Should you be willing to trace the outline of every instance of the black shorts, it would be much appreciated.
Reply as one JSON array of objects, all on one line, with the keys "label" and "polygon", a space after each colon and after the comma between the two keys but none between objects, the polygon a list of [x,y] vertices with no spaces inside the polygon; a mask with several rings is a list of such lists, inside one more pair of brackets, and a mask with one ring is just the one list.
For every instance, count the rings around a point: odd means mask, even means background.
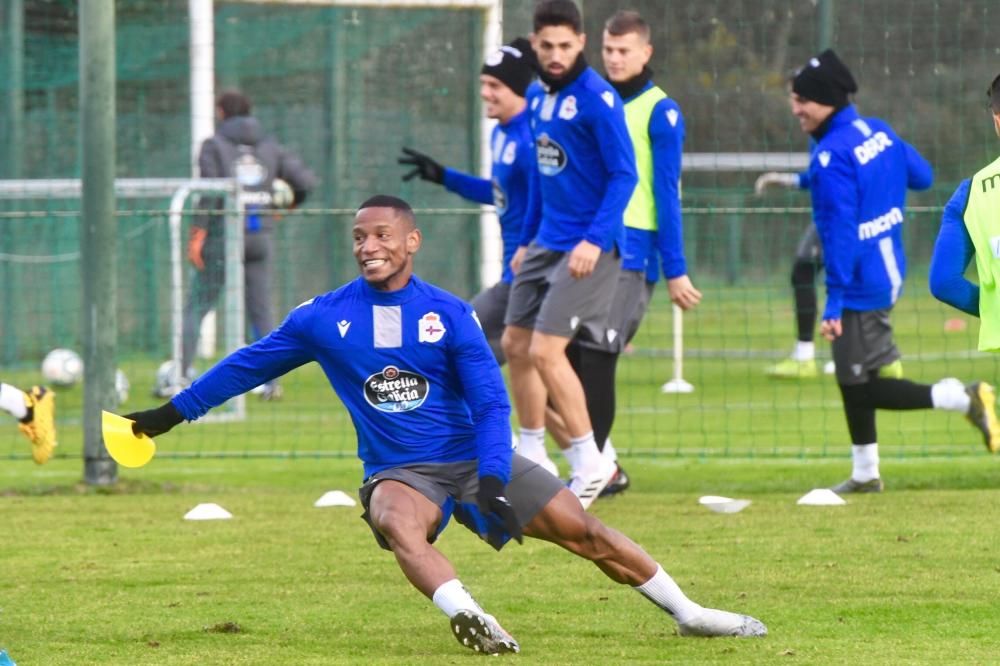
[{"label": "black shorts", "polygon": [[[359,490],[359,497],[365,510],[362,517],[369,525],[377,542],[383,549],[391,550],[390,546],[372,522],[369,510],[370,501],[376,485],[385,480],[396,480],[414,489],[440,508],[442,516],[431,542],[444,530],[453,514],[458,522],[485,540],[498,551],[511,537],[493,515],[484,515],[479,511],[476,500],[478,485],[478,463],[474,461],[435,464],[429,463],[387,469],[373,474]],[[521,526],[527,525],[551,500],[564,486],[562,482],[539,466],[515,453],[512,457],[511,477],[505,491]]]},{"label": "black shorts", "polygon": [[841,318],[842,334],[832,342],[832,349],[838,383],[842,385],[856,385],[868,383],[870,373],[899,359],[900,353],[894,342],[890,318],[891,307],[869,311],[860,311],[844,310]]}]

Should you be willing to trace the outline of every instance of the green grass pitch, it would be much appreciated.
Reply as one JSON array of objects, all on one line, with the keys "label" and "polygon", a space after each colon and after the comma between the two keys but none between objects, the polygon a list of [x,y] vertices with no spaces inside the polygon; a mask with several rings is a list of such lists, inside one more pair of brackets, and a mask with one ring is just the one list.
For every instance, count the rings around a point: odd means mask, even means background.
[{"label": "green grass pitch", "polygon": [[[699,603],[753,613],[767,623],[772,634],[762,641],[680,639],[667,617],[634,592],[611,584],[596,569],[545,543],[514,544],[499,555],[457,526],[450,527],[440,542],[473,592],[523,644],[519,663],[557,664],[674,662],[699,664],[994,663],[1000,644],[995,608],[1000,575],[996,525],[1000,516],[1000,467],[958,415],[931,413],[879,416],[885,495],[851,498],[845,507],[798,507],[794,501],[809,489],[843,480],[849,469],[847,439],[836,386],[828,377],[800,383],[769,383],[760,370],[791,346],[791,310],[786,291],[775,285],[747,285],[737,292],[707,285],[704,305],[686,320],[687,377],[697,388],[691,396],[662,396],[658,386],[671,375],[668,310],[662,288],[633,354],[622,359],[616,444],[635,485],[624,497],[596,503],[594,513],[642,543]],[[354,492],[361,478],[348,419],[314,366],[286,378],[286,400],[273,405],[251,400],[247,422],[189,425],[159,439],[160,455],[142,470],[121,470],[119,488],[103,492],[81,487],[81,388],[59,393],[60,456],[42,468],[28,462],[26,444],[12,426],[0,440],[0,643],[19,664],[455,664],[478,658],[451,638],[443,615],[406,583],[389,554],[378,550],[356,508],[314,509],[311,503],[330,488]],[[997,378],[995,358],[973,354],[975,326],[960,334],[943,334],[942,323],[953,314],[912,289],[895,314],[907,375],[926,382],[942,376]],[[158,359],[124,359],[134,392],[124,411],[157,404],[146,392]],[[696,503],[703,493],[752,499],[751,506],[738,515],[714,515]],[[184,522],[181,516],[199,502],[217,502],[235,514],[232,521]],[[30,384],[33,371],[7,372],[3,380]]]}]

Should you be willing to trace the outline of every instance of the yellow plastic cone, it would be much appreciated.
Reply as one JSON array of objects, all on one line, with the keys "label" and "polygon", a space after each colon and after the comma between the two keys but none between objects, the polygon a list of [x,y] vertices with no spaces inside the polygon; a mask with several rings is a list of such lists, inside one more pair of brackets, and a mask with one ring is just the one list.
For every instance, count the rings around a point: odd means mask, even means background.
[{"label": "yellow plastic cone", "polygon": [[133,433],[132,427],[133,421],[113,413],[102,410],[102,433],[106,449],[116,462],[124,467],[135,468],[143,466],[153,458],[156,448],[154,441],[148,436],[144,434],[137,436]]}]

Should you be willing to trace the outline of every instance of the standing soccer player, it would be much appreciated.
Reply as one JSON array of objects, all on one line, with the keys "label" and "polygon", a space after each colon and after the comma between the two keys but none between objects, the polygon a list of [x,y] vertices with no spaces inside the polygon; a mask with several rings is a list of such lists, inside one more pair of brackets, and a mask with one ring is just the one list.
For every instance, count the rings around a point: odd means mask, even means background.
[{"label": "standing soccer player", "polygon": [[488,655],[520,651],[519,644],[470,596],[451,563],[433,544],[452,516],[496,549],[523,535],[549,541],[595,563],[614,582],[630,585],[677,621],[680,635],[753,637],[767,635],[766,626],[752,617],[703,607],[688,599],[663,568],[632,541],[585,512],[576,498],[553,476],[511,450],[510,407],[501,373],[469,304],[413,275],[413,260],[422,240],[409,204],[397,198],[379,194],[358,209],[353,229],[354,254],[362,276],[341,288],[303,303],[271,335],[230,355],[161,407],[128,415],[136,432],[159,436],[184,420],[194,420],[233,396],[313,360],[318,362],[353,419],[366,478],[359,494],[376,543],[393,553],[407,580],[448,616],[453,633],[462,645]]},{"label": "standing soccer player", "polygon": [[876,409],[906,410],[936,408],[964,413],[983,436],[988,450],[995,451],[1000,441],[1000,428],[996,419],[992,388],[980,381],[964,387],[957,379],[945,379],[931,386],[879,375],[879,370],[901,358],[893,339],[890,312],[901,292],[906,265],[902,235],[907,188],[926,189],[932,184],[932,169],[925,159],[879,118],[861,118],[847,95],[858,88],[851,73],[831,49],[811,59],[793,78],[789,104],[802,129],[816,141],[809,168],[813,216],[825,254],[827,299],[820,331],[832,343],[836,372],[852,442],[852,475],[831,489],[838,493],[882,492],[875,418]]},{"label": "standing soccer player", "polygon": [[10,384],[0,382],[0,409],[6,411],[18,421],[18,428],[28,438],[32,445],[32,456],[35,463],[40,465],[45,463],[50,459],[57,444],[54,420],[55,404],[55,393],[44,386],[34,386],[26,392]]},{"label": "standing soccer player", "polygon": [[[933,252],[930,275],[930,290],[936,298],[981,320],[978,347],[982,351],[1000,351],[1000,301],[997,294],[998,259],[997,240],[1000,236],[1000,157],[977,172],[973,177],[962,182],[945,207],[940,230]],[[995,133],[1000,137],[1000,76],[996,76],[987,92]],[[974,284],[965,278],[965,270],[975,257],[979,284]],[[981,400],[992,404],[996,398],[981,385]]]},{"label": "standing soccer player", "polygon": [[609,495],[624,491],[629,485],[629,477],[617,462],[617,455],[609,438],[615,417],[615,380],[618,357],[636,333],[648,307],[662,268],[672,302],[686,311],[696,306],[702,296],[688,278],[684,254],[680,198],[681,161],[685,129],[680,106],[652,81],[652,72],[648,65],[653,53],[650,27],[637,11],[621,10],[606,21],[603,34],[602,57],[608,80],[623,100],[628,131],[636,156],[639,182],[624,213],[626,240],[616,292],[610,312],[606,336],[594,340],[585,330],[570,344],[567,353],[582,383],[597,445],[605,457],[616,463],[616,473],[601,494]]},{"label": "standing soccer player", "polygon": [[527,39],[517,38],[488,57],[482,67],[480,77],[480,96],[484,103],[487,117],[498,121],[491,134],[492,170],[490,179],[481,178],[441,165],[429,156],[409,148],[403,148],[405,155],[397,161],[416,168],[402,178],[407,181],[418,175],[424,180],[439,184],[467,199],[480,203],[495,205],[499,217],[503,247],[503,270],[501,281],[478,294],[471,302],[499,364],[505,361],[500,341],[504,327],[504,319],[514,274],[509,264],[519,243],[528,202],[529,187],[538,176],[532,135],[526,108],[525,93],[536,72],[535,56]]},{"label": "standing soccer player", "polygon": [[540,174],[538,191],[532,195],[519,248],[512,262],[515,272],[502,343],[510,365],[511,386],[521,428],[517,451],[537,463],[548,459],[544,444],[545,409],[549,399],[565,424],[571,443],[568,457],[572,466],[570,488],[587,508],[615,474],[615,465],[601,456],[595,440],[582,386],[566,355],[567,344],[584,330],[594,339],[605,339],[609,311],[613,302],[624,241],[623,215],[637,183],[634,151],[628,135],[621,98],[587,63],[582,54],[585,42],[579,10],[571,0],[544,0],[535,8],[532,43],[540,64],[542,83],[529,87],[528,100]]}]

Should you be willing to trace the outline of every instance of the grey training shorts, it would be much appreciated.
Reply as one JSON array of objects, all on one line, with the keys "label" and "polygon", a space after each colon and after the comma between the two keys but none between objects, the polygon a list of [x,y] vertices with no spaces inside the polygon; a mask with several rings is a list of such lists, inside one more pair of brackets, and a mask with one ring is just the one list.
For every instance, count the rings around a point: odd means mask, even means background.
[{"label": "grey training shorts", "polygon": [[900,353],[894,342],[890,320],[891,308],[866,311],[844,310],[841,317],[842,334],[832,342],[832,349],[838,383],[842,385],[859,385],[869,381],[869,374],[899,359]]},{"label": "grey training shorts", "polygon": [[620,267],[620,257],[617,250],[602,252],[592,273],[587,277],[579,279],[570,276],[568,268],[569,252],[552,251],[533,243],[528,248],[520,270],[513,283],[505,321],[506,325],[520,327],[571,339],[584,329],[592,339],[599,340],[605,336],[609,311],[614,298]]},{"label": "grey training shorts", "polygon": [[479,293],[471,302],[486,338],[498,362],[502,365],[505,361],[501,346],[501,339],[504,328],[504,321],[511,288],[511,284],[501,281]]},{"label": "grey training shorts", "polygon": [[[453,512],[459,522],[500,550],[510,537],[492,515],[483,515],[478,509],[476,501],[478,486],[478,463],[474,460],[454,463],[427,463],[387,469],[373,474],[358,491],[364,511],[362,518],[369,524],[376,540],[383,549],[391,550],[389,544],[373,524],[369,511],[372,494],[377,484],[386,480],[396,480],[414,489],[441,509],[442,516],[431,542],[444,530]],[[514,453],[512,457],[511,478],[504,491],[523,529],[536,516],[564,486],[561,481],[531,461]]]},{"label": "grey training shorts", "polygon": [[581,346],[613,354],[620,354],[636,334],[647,310],[656,284],[648,282],[644,271],[621,270],[619,276],[615,294],[609,313],[607,326],[604,337],[599,340],[592,339],[588,331],[582,331],[575,342]]}]

